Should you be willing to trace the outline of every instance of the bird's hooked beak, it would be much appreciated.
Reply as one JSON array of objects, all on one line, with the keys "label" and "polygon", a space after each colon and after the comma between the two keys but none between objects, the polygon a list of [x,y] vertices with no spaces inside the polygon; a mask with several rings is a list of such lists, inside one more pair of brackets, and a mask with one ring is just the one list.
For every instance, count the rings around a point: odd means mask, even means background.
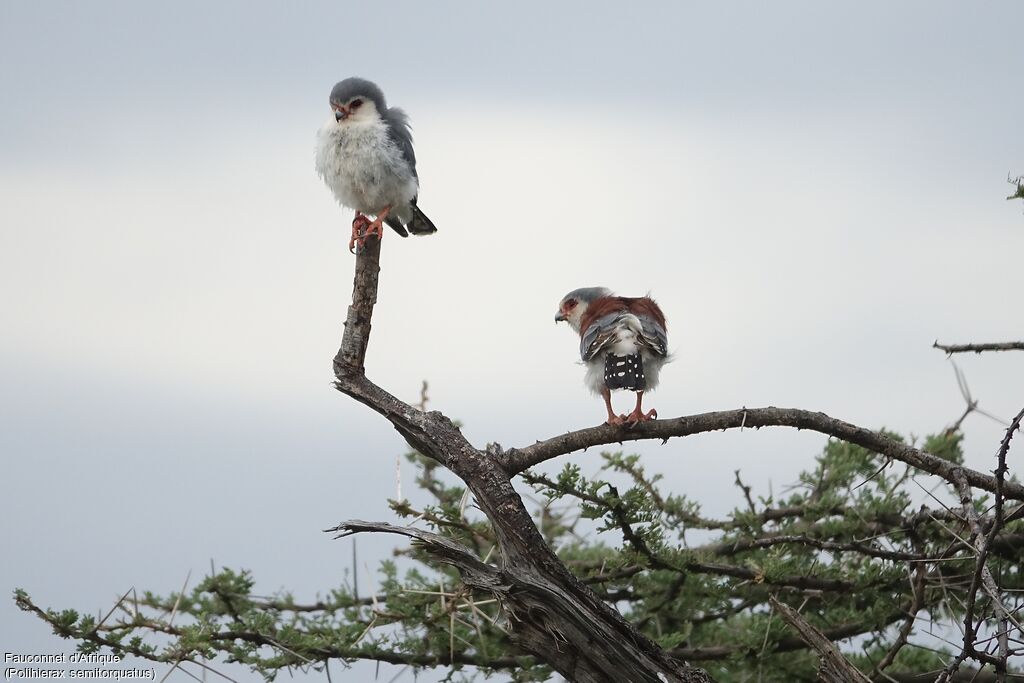
[{"label": "bird's hooked beak", "polygon": [[335,110],[335,114],[336,122],[339,122],[345,119],[349,116],[349,112],[345,107],[340,107]]},{"label": "bird's hooked beak", "polygon": [[566,321],[567,319],[564,313],[565,312],[560,311],[555,315],[554,320],[556,324],[559,322]]}]

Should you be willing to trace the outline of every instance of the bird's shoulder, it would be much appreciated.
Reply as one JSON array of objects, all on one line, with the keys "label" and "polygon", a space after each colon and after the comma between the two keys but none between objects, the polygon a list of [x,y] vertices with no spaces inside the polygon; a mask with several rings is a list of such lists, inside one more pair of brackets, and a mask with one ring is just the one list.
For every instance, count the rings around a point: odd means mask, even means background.
[{"label": "bird's shoulder", "polygon": [[389,137],[400,150],[404,159],[410,166],[415,174],[416,162],[411,127],[408,116],[405,111],[397,107],[391,107],[382,114],[382,119],[386,127]]},{"label": "bird's shoulder", "polygon": [[660,306],[651,298],[646,296],[633,298],[627,297],[621,297],[626,310],[640,318],[647,317],[664,329],[666,326],[666,318]]},{"label": "bird's shoulder", "polygon": [[598,298],[591,302],[581,320],[580,329],[581,335],[585,335],[589,327],[595,323],[606,325],[618,319],[621,314],[629,313],[640,318],[647,318],[661,327],[666,328],[666,320],[663,312],[656,302],[649,297],[634,297],[606,296]]},{"label": "bird's shoulder", "polygon": [[586,336],[594,324],[604,325],[613,320],[617,314],[628,311],[623,297],[611,296],[605,296],[594,299],[588,306],[580,321],[580,336]]}]

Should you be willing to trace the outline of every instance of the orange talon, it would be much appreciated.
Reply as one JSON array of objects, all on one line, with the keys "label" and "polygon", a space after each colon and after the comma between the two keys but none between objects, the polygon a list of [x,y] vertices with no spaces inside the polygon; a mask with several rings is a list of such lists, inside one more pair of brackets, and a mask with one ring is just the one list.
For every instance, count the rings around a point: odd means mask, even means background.
[{"label": "orange talon", "polygon": [[360,248],[364,247],[367,240],[371,235],[376,235],[380,241],[383,236],[383,228],[380,220],[375,220],[375,221],[368,223],[362,235],[356,241]]},{"label": "orange talon", "polygon": [[653,409],[644,414],[642,408],[642,403],[643,391],[638,391],[636,406],[630,415],[625,416],[625,421],[634,424],[641,422],[649,421],[657,418],[657,411]]},{"label": "orange talon", "polygon": [[370,235],[377,235],[379,242],[383,238],[383,221],[389,214],[391,207],[386,205],[373,221],[368,223],[362,236],[356,240],[357,244],[361,247],[365,246],[366,241]]},{"label": "orange talon", "polygon": [[362,247],[365,240],[361,235],[362,231],[367,230],[371,222],[369,218],[357,211],[352,223],[352,231],[349,246],[350,253],[356,254],[355,247],[357,243]]}]

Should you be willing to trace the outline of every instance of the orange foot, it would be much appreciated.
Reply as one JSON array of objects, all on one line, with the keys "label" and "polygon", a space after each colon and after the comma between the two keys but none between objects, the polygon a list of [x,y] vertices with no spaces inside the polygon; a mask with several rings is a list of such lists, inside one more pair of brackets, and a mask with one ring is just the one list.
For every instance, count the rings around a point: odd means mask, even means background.
[{"label": "orange foot", "polygon": [[362,247],[366,239],[361,235],[372,224],[369,218],[357,211],[355,217],[352,223],[352,231],[349,246],[349,252],[355,254],[355,247],[357,243]]},{"label": "orange foot", "polygon": [[623,416],[625,422],[636,424],[634,423],[649,421],[657,419],[657,411],[653,409],[645,413],[638,408],[628,415]]},{"label": "orange foot", "polygon": [[372,235],[376,235],[378,240],[382,240],[383,234],[383,221],[389,214],[391,207],[386,205],[374,220],[366,225],[365,230],[362,235],[355,240],[360,248],[364,247],[367,239]]},{"label": "orange foot", "polygon": [[357,239],[356,242],[360,248],[364,247],[367,240],[371,235],[376,235],[380,241],[383,236],[383,231],[382,222],[379,218],[369,223],[368,223],[362,236]]},{"label": "orange foot", "polygon": [[623,416],[625,421],[631,424],[635,424],[641,422],[649,421],[657,418],[657,411],[653,409],[644,414],[642,408],[642,400],[644,392],[642,390],[637,392],[637,396],[636,405],[633,411],[629,415]]}]

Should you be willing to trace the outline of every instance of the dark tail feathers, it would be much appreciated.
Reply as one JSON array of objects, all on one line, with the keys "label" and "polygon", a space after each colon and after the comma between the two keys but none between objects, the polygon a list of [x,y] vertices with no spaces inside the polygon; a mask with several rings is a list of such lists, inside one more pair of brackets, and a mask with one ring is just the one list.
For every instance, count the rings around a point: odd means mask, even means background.
[{"label": "dark tail feathers", "polygon": [[389,216],[384,219],[384,222],[402,237],[408,237],[408,233],[398,218],[389,215]]},{"label": "dark tail feathers", "polygon": [[605,357],[605,370],[604,375],[605,385],[609,390],[622,389],[634,391],[643,391],[646,387],[646,379],[644,373],[642,356],[638,353],[622,356],[617,356],[610,353]]},{"label": "dark tail feathers", "polygon": [[419,208],[414,201],[412,205],[413,212],[413,216],[406,226],[409,232],[415,235],[429,234],[437,232],[437,229],[432,222]]}]

